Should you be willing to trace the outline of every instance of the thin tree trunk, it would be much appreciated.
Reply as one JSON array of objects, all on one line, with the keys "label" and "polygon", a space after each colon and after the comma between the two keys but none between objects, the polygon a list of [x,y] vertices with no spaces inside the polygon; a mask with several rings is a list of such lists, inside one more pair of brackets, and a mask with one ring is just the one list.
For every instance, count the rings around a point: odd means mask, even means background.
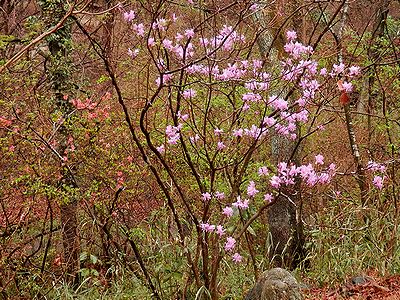
[{"label": "thin tree trunk", "polygon": [[[376,42],[384,35],[384,30],[386,26],[386,22],[388,14],[389,6],[391,0],[382,0],[378,8],[378,11],[376,12],[375,21],[373,25],[373,31],[370,44],[368,51],[368,58],[374,63],[379,63],[379,55],[374,47]],[[377,95],[374,91],[375,80],[376,74],[375,70],[376,66],[372,65],[369,69],[367,78],[365,83],[367,88],[364,90],[368,91],[366,98],[362,99],[363,104],[362,107],[366,106],[367,110],[368,138],[368,146],[370,146],[373,131],[372,126],[372,115],[374,112],[374,104]],[[365,104],[365,99],[367,103]]]},{"label": "thin tree trunk", "polygon": [[[69,128],[70,124],[70,116],[73,108],[65,96],[71,94],[71,64],[69,58],[69,49],[71,41],[71,26],[67,24],[51,35],[48,41],[48,45],[50,53],[47,72],[51,82],[51,86],[54,96],[54,104],[55,108],[63,117],[63,122],[56,136],[57,140],[57,152],[64,157],[68,144],[68,139],[71,133]],[[59,187],[62,192],[63,199],[59,199],[60,203],[62,234],[64,253],[63,257],[66,275],[66,281],[75,285],[78,279],[77,274],[79,267],[79,253],[78,222],[77,217],[78,201],[76,196],[76,192],[77,185],[72,171],[68,166],[65,161],[60,161],[61,175],[61,179],[59,182]],[[46,26],[50,27],[59,22],[66,13],[64,9],[65,2],[61,0],[45,0],[39,2],[44,18]]]},{"label": "thin tree trunk", "polygon": [[[299,182],[294,187],[283,189],[275,204],[270,207],[267,214],[270,233],[272,240],[272,247],[270,253],[270,260],[274,266],[295,269],[305,256],[303,226],[301,218],[301,202]],[[267,29],[268,17],[263,12],[262,7],[252,15],[254,23],[258,26],[259,34],[257,41],[261,54],[269,63],[270,67],[275,68],[281,67],[273,63],[278,61],[279,54],[283,52],[284,36],[284,32],[274,32]],[[271,148],[272,152],[271,161],[276,165],[281,162],[291,162],[297,164],[299,148],[296,148],[297,142],[276,133],[271,133]],[[293,20],[292,29],[299,31],[300,24],[296,24]],[[288,7],[279,7],[285,3],[278,2],[275,10],[284,9]],[[289,7],[293,11],[295,5]],[[278,37],[274,39],[274,34]],[[289,96],[289,102],[291,101]]]},{"label": "thin tree trunk", "polygon": [[[356,175],[357,181],[360,191],[360,197],[362,205],[366,205],[368,190],[368,186],[366,180],[365,170],[364,170],[361,156],[357,142],[353,125],[352,117],[349,106],[349,103],[344,105],[344,111],[346,122],[346,126],[349,137],[350,144],[354,161],[356,168]],[[347,0],[345,0],[342,12],[340,23],[338,30],[336,34],[338,42],[338,59],[339,63],[343,63],[343,53],[342,36],[347,20],[348,16],[349,4]]]}]

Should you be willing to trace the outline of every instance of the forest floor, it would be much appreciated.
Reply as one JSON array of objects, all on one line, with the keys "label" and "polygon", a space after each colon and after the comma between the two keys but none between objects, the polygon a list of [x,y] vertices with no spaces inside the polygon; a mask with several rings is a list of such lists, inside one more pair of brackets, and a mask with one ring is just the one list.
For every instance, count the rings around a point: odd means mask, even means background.
[{"label": "forest floor", "polygon": [[335,300],[339,299],[354,300],[400,300],[400,275],[394,275],[386,277],[380,277],[370,274],[367,276],[360,276],[349,279],[348,283],[332,288],[310,288],[305,294],[305,300]]}]

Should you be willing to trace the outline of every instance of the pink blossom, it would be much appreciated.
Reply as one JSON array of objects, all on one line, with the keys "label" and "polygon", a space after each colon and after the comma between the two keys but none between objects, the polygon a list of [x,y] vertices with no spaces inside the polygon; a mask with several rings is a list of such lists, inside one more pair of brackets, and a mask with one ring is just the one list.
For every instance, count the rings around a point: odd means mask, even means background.
[{"label": "pink blossom", "polygon": [[247,195],[251,197],[254,197],[259,191],[256,189],[254,181],[250,181],[248,186],[247,189]]},{"label": "pink blossom", "polygon": [[342,84],[343,90],[348,93],[351,93],[353,91],[353,87],[352,83],[344,81]]},{"label": "pink blossom", "polygon": [[218,150],[222,150],[226,148],[226,145],[222,142],[218,142],[217,144],[217,148]]},{"label": "pink blossom", "polygon": [[288,108],[288,102],[283,99],[276,96],[271,96],[269,99],[269,104],[274,108],[278,110],[287,110]]},{"label": "pink blossom", "polygon": [[252,11],[256,11],[259,7],[259,5],[255,3],[256,4],[252,4],[249,9]]},{"label": "pink blossom", "polygon": [[315,163],[321,165],[325,164],[324,163],[324,157],[320,154],[319,154],[315,156]]},{"label": "pink blossom", "polygon": [[214,133],[216,136],[220,136],[223,132],[223,130],[218,128],[216,128],[215,130],[214,128]]},{"label": "pink blossom", "polygon": [[247,129],[247,128],[244,130],[245,134],[246,135],[255,139],[257,139],[263,136],[267,131],[267,129],[265,128],[260,128],[253,124],[250,129]]},{"label": "pink blossom", "polygon": [[224,247],[225,251],[231,251],[235,248],[236,240],[232,237],[228,237]]},{"label": "pink blossom", "polygon": [[233,216],[233,210],[232,208],[227,206],[227,207],[224,208],[222,213],[226,216],[229,217]]},{"label": "pink blossom", "polygon": [[164,74],[160,75],[163,76],[158,78],[156,80],[157,85],[160,85],[161,83],[161,77],[162,79],[162,83],[165,84],[171,81],[172,77],[172,74]]},{"label": "pink blossom", "polygon": [[288,31],[286,34],[287,40],[292,41],[297,39],[297,33],[294,31]]},{"label": "pink blossom", "polygon": [[342,63],[338,64],[335,64],[333,65],[333,69],[330,75],[333,76],[340,74],[344,72],[345,67],[346,66]]},{"label": "pink blossom", "polygon": [[318,178],[318,183],[322,184],[326,184],[330,183],[331,178],[330,174],[329,174],[325,172],[324,172],[320,174]]},{"label": "pink blossom", "polygon": [[261,95],[250,92],[250,93],[243,94],[242,99],[247,102],[247,101],[256,102],[260,101],[262,99]]},{"label": "pink blossom", "polygon": [[211,225],[208,223],[201,223],[200,225],[200,229],[201,228],[203,232],[213,232],[215,229],[215,225]]},{"label": "pink blossom", "polygon": [[306,165],[302,165],[297,168],[298,172],[304,180],[305,179],[309,176],[310,173],[314,172],[313,166],[310,164]]},{"label": "pink blossom", "polygon": [[378,171],[382,172],[382,173],[386,171],[386,166],[383,164],[378,163],[371,161],[369,161],[366,166],[367,170],[374,171]]},{"label": "pink blossom", "polygon": [[173,45],[171,40],[167,39],[164,39],[162,42],[163,45],[165,49],[170,50],[174,49],[173,48]]},{"label": "pink blossom", "polygon": [[129,47],[128,50],[128,55],[132,58],[136,58],[136,57],[138,54],[139,53],[139,49],[137,49],[131,50]]},{"label": "pink blossom", "polygon": [[264,201],[269,202],[271,202],[273,199],[273,195],[269,193],[268,193],[264,195]]},{"label": "pink blossom", "polygon": [[302,44],[298,42],[289,41],[288,43],[284,45],[284,50],[291,55],[294,59],[298,59],[300,58],[302,54],[312,54],[313,52],[313,50],[311,46],[305,46]]},{"label": "pink blossom", "polygon": [[165,148],[164,145],[160,145],[160,146],[156,148],[159,153],[162,154],[165,152]]},{"label": "pink blossom", "polygon": [[263,125],[266,125],[270,127],[274,125],[275,125],[276,121],[273,117],[265,117],[263,120]]},{"label": "pink blossom", "polygon": [[179,118],[183,121],[188,121],[186,120],[190,117],[188,116],[190,115],[186,114],[181,115],[183,114],[179,111],[178,110],[177,117]]},{"label": "pink blossom", "polygon": [[235,207],[239,209],[247,209],[248,207],[249,201],[250,200],[246,199],[242,201],[240,196],[238,196],[237,199],[237,201],[232,204]]},{"label": "pink blossom", "polygon": [[189,89],[185,90],[182,94],[182,96],[186,99],[194,98],[196,96],[197,92],[193,89]]},{"label": "pink blossom", "polygon": [[175,37],[176,41],[180,42],[184,37],[181,33],[177,33]]},{"label": "pink blossom", "polygon": [[225,230],[222,225],[217,225],[216,230],[217,233],[220,237],[225,234]]},{"label": "pink blossom", "polygon": [[134,24],[133,26],[133,30],[136,31],[136,34],[141,37],[144,37],[145,31],[144,25],[141,23],[137,24]]},{"label": "pink blossom", "polygon": [[208,39],[206,38],[199,38],[199,40],[200,44],[204,47],[207,47],[209,44],[210,43]]},{"label": "pink blossom", "polygon": [[253,65],[254,69],[257,69],[255,70],[262,68],[263,64],[263,61],[258,59],[254,59],[253,61]]},{"label": "pink blossom", "polygon": [[374,177],[372,182],[374,186],[380,190],[383,188],[383,184],[384,178],[381,176],[376,176]]},{"label": "pink blossom", "polygon": [[136,17],[134,16],[136,16],[134,11],[130,10],[129,12],[124,12],[123,16],[125,20],[125,21],[130,22]]},{"label": "pink blossom", "polygon": [[202,193],[202,198],[204,202],[211,200],[211,194],[207,192],[206,193]]},{"label": "pink blossom", "polygon": [[349,67],[349,76],[351,77],[355,76],[360,75],[361,71],[360,73],[360,67],[356,66],[353,66]]},{"label": "pink blossom", "polygon": [[327,74],[327,69],[326,68],[322,68],[320,71],[320,75],[322,76],[326,76]]},{"label": "pink blossom", "polygon": [[224,192],[222,192],[217,191],[215,192],[215,196],[218,200],[222,200],[226,197],[225,196]]},{"label": "pink blossom", "polygon": [[232,257],[232,260],[236,263],[240,263],[242,261],[242,257],[239,253],[235,253]]},{"label": "pink blossom", "polygon": [[240,128],[240,129],[233,130],[233,136],[238,137],[242,137],[243,135],[243,129]]},{"label": "pink blossom", "polygon": [[259,168],[258,171],[258,175],[261,176],[267,176],[269,172],[268,173],[268,168],[265,166],[263,166]]},{"label": "pink blossom", "polygon": [[187,38],[192,38],[194,35],[194,30],[192,29],[188,29],[184,31],[186,32],[184,33]]},{"label": "pink blossom", "polygon": [[177,126],[177,127],[169,125],[168,124],[165,131],[168,138],[167,142],[170,144],[177,144],[178,141],[180,137],[180,133],[179,132],[181,128],[181,125]]},{"label": "pink blossom", "polygon": [[147,43],[149,47],[151,47],[155,45],[155,41],[154,38],[150,37],[149,36]]},{"label": "pink blossom", "polygon": [[157,19],[152,25],[152,28],[157,29],[157,27],[160,31],[164,31],[166,28],[167,24],[167,20],[163,18],[159,18],[161,19]]},{"label": "pink blossom", "polygon": [[279,188],[281,184],[282,181],[281,180],[278,176],[272,176],[270,180],[270,183],[273,188]]},{"label": "pink blossom", "polygon": [[201,137],[197,134],[194,136],[192,136],[189,138],[192,143],[196,143],[200,138]]}]

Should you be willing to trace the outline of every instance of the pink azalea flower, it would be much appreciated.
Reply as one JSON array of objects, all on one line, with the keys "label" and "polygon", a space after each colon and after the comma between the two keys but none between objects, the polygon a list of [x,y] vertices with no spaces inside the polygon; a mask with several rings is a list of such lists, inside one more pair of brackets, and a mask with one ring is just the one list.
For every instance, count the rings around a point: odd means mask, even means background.
[{"label": "pink azalea flower", "polygon": [[345,66],[343,63],[338,64],[340,65],[335,64],[333,65],[333,69],[331,75],[334,76],[339,74],[343,72],[344,72]]},{"label": "pink azalea flower", "polygon": [[378,163],[371,161],[370,160],[367,164],[367,170],[374,171],[378,171],[382,172],[382,173],[386,171],[386,166],[383,164]]},{"label": "pink azalea flower", "polygon": [[155,45],[155,41],[154,38],[150,37],[149,36],[147,43],[149,47],[151,47]]},{"label": "pink azalea flower", "polygon": [[206,201],[204,202],[211,200],[211,194],[207,192],[205,193],[203,193],[202,196],[203,201]]},{"label": "pink azalea flower", "polygon": [[228,237],[224,247],[225,251],[231,251],[235,248],[236,240],[232,237]]},{"label": "pink azalea flower", "polygon": [[265,166],[263,166],[259,168],[258,171],[258,175],[261,176],[267,176],[269,172],[267,167]]},{"label": "pink azalea flower", "polygon": [[136,17],[134,16],[136,16],[134,11],[130,10],[129,12],[124,12],[123,16],[125,20],[125,21],[130,22]]},{"label": "pink azalea flower", "polygon": [[133,26],[133,30],[136,31],[136,34],[141,37],[144,37],[145,31],[144,25],[141,23],[137,24],[134,24]]},{"label": "pink azalea flower", "polygon": [[128,55],[132,58],[136,58],[139,53],[139,49],[137,49],[131,50],[129,47],[128,50]]},{"label": "pink azalea flower", "polygon": [[242,137],[243,135],[243,129],[240,128],[240,129],[233,130],[233,136],[238,137]]},{"label": "pink azalea flower", "polygon": [[214,128],[214,133],[216,136],[220,136],[223,132],[223,130],[218,128],[216,128],[215,130]]},{"label": "pink azalea flower", "polygon": [[264,201],[269,202],[270,202],[274,199],[273,198],[272,194],[268,193],[264,195]]},{"label": "pink azalea flower", "polygon": [[248,207],[249,201],[250,200],[246,199],[242,201],[240,196],[238,196],[237,199],[237,201],[232,204],[234,206],[239,209],[247,209]]},{"label": "pink azalea flower", "polygon": [[242,257],[239,253],[235,253],[232,257],[232,260],[236,263],[240,263],[242,261]]},{"label": "pink azalea flower", "polygon": [[250,181],[248,186],[247,189],[247,195],[251,197],[254,197],[259,191],[255,188],[255,184],[254,181]]},{"label": "pink azalea flower", "polygon": [[383,188],[383,184],[384,178],[381,176],[376,176],[373,178],[373,182],[372,182],[374,186],[380,190]]},{"label": "pink azalea flower", "polygon": [[361,71],[360,73],[360,67],[356,66],[353,66],[349,67],[349,76],[353,77],[354,76],[360,75]]},{"label": "pink azalea flower", "polygon": [[223,214],[228,217],[234,216],[233,215],[233,210],[232,208],[227,206],[227,208],[226,206],[223,210]]},{"label": "pink azalea flower", "polygon": [[160,145],[160,146],[156,148],[159,153],[162,154],[165,152],[165,148],[164,145]]},{"label": "pink azalea flower", "polygon": [[344,81],[342,84],[343,90],[348,93],[351,93],[353,91],[353,87],[352,83]]},{"label": "pink azalea flower", "polygon": [[218,142],[217,144],[217,148],[218,150],[222,150],[226,148],[226,145],[222,142]]},{"label": "pink azalea flower", "polygon": [[297,39],[297,33],[294,31],[288,31],[286,34],[287,40],[292,41]]},{"label": "pink azalea flower", "polygon": [[197,94],[195,90],[191,89],[187,89],[189,90],[185,90],[182,94],[182,96],[186,99],[194,98],[196,95]]},{"label": "pink azalea flower", "polygon": [[215,192],[215,196],[218,200],[222,200],[226,197],[225,196],[224,192],[222,192],[217,191]]},{"label": "pink azalea flower", "polygon": [[320,154],[319,154],[315,156],[315,163],[321,165],[325,164],[324,163],[324,157]]},{"label": "pink azalea flower", "polygon": [[215,229],[215,225],[211,225],[208,223],[201,223],[200,225],[200,229],[201,228],[203,232],[213,232]]},{"label": "pink azalea flower", "polygon": [[217,233],[220,237],[225,234],[225,230],[222,225],[217,225],[216,230]]},{"label": "pink azalea flower", "polygon": [[187,38],[192,38],[194,35],[194,30],[192,29],[188,29],[184,31],[186,32],[184,33]]},{"label": "pink azalea flower", "polygon": [[269,99],[269,104],[274,108],[278,110],[287,110],[288,108],[288,102],[283,99],[276,96],[271,96]]},{"label": "pink azalea flower", "polygon": [[279,188],[281,184],[281,179],[277,176],[272,176],[270,180],[270,183],[273,188]]}]

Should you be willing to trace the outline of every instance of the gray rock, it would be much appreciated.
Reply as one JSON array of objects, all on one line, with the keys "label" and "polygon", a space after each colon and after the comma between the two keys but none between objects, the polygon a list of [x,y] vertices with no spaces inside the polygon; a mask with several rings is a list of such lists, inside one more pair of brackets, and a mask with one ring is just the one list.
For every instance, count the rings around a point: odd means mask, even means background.
[{"label": "gray rock", "polygon": [[245,300],[302,300],[303,298],[301,294],[299,285],[297,281],[290,272],[280,268],[275,268],[268,271],[264,272],[252,290],[246,295]]}]

